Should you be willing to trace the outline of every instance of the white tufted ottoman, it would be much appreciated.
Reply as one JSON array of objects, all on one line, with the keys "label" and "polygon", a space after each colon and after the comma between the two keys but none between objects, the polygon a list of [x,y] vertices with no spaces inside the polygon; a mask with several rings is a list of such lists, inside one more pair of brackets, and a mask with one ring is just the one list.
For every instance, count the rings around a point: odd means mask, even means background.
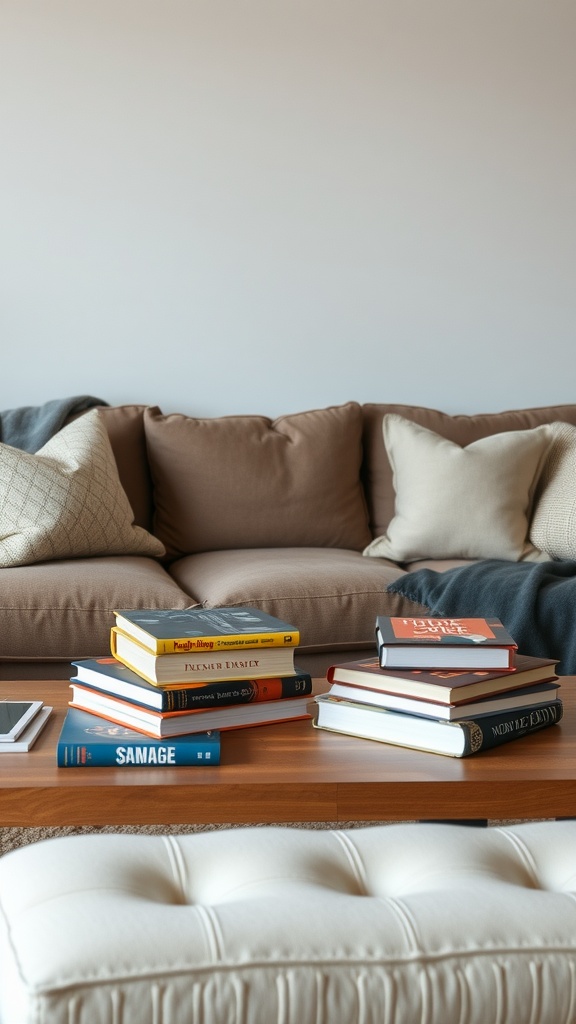
[{"label": "white tufted ottoman", "polygon": [[0,860],[0,1019],[3,1024],[504,1024],[569,1024],[576,1019],[576,821],[563,821],[484,829],[432,824],[392,825],[331,832],[269,827],[245,828],[177,837],[90,835],[49,840],[10,853]]}]

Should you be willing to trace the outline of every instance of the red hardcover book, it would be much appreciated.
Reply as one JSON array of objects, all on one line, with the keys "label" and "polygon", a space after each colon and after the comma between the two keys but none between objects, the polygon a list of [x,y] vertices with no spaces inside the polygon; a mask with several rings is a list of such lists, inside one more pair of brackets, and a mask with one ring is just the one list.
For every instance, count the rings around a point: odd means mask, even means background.
[{"label": "red hardcover book", "polygon": [[558,678],[555,670],[558,661],[517,654],[513,671],[459,670],[404,670],[382,669],[377,656],[331,666],[326,673],[329,682],[340,682],[360,687],[447,705],[459,705],[485,697],[540,683],[553,681]]}]

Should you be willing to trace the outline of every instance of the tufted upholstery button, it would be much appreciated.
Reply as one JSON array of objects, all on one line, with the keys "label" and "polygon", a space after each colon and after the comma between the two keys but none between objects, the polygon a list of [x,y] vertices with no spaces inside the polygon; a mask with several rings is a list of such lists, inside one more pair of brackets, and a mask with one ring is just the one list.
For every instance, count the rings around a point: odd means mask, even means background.
[{"label": "tufted upholstery button", "polygon": [[480,830],[441,824],[390,825],[337,831],[263,827],[225,830],[181,836],[92,835],[55,839],[19,849],[0,860],[0,1024],[236,1024],[542,1024],[576,1024],[576,820]]}]

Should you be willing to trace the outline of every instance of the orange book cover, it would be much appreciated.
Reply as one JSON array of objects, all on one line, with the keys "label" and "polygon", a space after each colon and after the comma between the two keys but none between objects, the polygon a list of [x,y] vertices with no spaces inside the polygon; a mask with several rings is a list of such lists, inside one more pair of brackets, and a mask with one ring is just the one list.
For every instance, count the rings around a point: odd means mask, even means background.
[{"label": "orange book cover", "polygon": [[477,668],[511,670],[513,666],[517,645],[501,621],[495,617],[452,617],[410,616],[400,617],[376,616],[376,639],[381,667],[416,669],[445,668],[458,669]]},{"label": "orange book cover", "polygon": [[222,730],[259,725],[310,717],[309,705],[310,695],[265,701],[219,708],[167,714],[134,705],[127,701],[93,691],[76,684],[71,684],[72,696],[70,706],[96,715],[107,720],[136,730],[154,738],[166,739],[174,736],[215,729]]},{"label": "orange book cover", "polygon": [[457,644],[479,644],[516,647],[515,642],[498,618],[492,617],[396,617],[378,616],[377,621],[380,642],[384,644],[406,643]]}]

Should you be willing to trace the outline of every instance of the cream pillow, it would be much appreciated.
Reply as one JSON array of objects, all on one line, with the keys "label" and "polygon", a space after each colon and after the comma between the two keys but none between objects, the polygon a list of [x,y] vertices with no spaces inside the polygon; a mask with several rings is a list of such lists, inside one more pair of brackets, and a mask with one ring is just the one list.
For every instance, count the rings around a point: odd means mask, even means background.
[{"label": "cream pillow", "polygon": [[534,545],[548,552],[551,558],[562,559],[576,559],[576,427],[568,423],[557,422],[550,424],[553,439],[539,483],[530,530],[530,539]]},{"label": "cream pillow", "polygon": [[141,527],[133,525],[133,512],[121,484],[107,432],[97,410],[92,410],[62,429],[34,455],[0,442],[0,567],[8,567],[61,558],[118,554],[163,555],[165,550],[162,543]]},{"label": "cream pillow", "polygon": [[378,537],[364,550],[364,554],[404,562],[425,558],[492,558],[539,561],[548,557],[528,542],[528,526],[533,494],[552,436],[549,424],[526,430],[499,433],[482,438],[463,448],[431,431],[396,414],[387,414],[383,420],[384,441],[392,469],[396,499],[394,516],[385,535]]}]

